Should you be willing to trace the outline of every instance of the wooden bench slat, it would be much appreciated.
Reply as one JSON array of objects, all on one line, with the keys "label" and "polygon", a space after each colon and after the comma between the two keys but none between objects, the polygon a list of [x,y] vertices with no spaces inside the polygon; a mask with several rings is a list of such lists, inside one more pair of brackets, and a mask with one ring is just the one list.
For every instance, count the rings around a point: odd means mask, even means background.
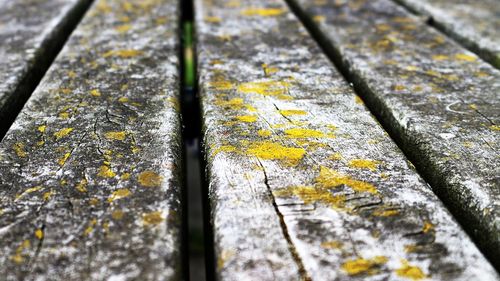
[{"label": "wooden bench slat", "polygon": [[132,1],[100,0],[95,2],[33,94],[0,145],[0,275],[7,279],[110,280],[162,280],[181,279],[181,185],[180,180],[181,138],[178,108],[179,83],[178,70],[178,2],[171,0],[136,0]]},{"label": "wooden bench slat", "polygon": [[477,279],[496,280],[498,275],[376,121],[290,11],[283,1],[264,1],[197,0],[195,4],[198,41],[199,80],[212,220],[217,277],[222,280],[347,280],[354,277],[369,280],[403,279],[464,280]]},{"label": "wooden bench slat", "polygon": [[452,37],[490,63],[500,69],[500,6],[497,0],[458,1],[448,0],[423,0],[395,0],[415,12],[423,15],[432,17],[432,23],[441,30]]},{"label": "wooden bench slat", "polygon": [[34,80],[39,80],[55,55],[56,50],[60,48],[66,35],[76,23],[90,3],[90,0],[50,0],[40,1],[24,0],[14,1],[2,0],[0,4],[0,121],[0,138],[7,131],[8,127],[13,121],[18,111],[36,86]]},{"label": "wooden bench slat", "polygon": [[310,22],[316,21],[326,48],[331,50],[332,56],[346,71],[360,92],[392,132],[436,191],[461,222],[475,235],[475,240],[499,267],[500,251],[500,167],[499,163],[500,137],[500,71],[486,63],[451,40],[447,39],[396,4],[387,0],[340,2],[333,0],[315,2],[298,0],[299,4],[307,15]]}]

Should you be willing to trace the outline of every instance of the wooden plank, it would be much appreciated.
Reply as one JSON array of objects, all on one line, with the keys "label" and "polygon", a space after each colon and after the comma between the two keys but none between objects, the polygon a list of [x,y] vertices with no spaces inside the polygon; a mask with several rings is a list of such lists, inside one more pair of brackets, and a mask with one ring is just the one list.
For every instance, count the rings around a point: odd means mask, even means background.
[{"label": "wooden plank", "polygon": [[448,0],[394,0],[412,11],[425,16],[430,17],[430,22],[442,31],[455,39],[482,58],[498,68],[500,68],[500,5],[497,0],[456,1]]},{"label": "wooden plank", "polygon": [[[500,72],[414,17],[403,8],[387,0],[366,1],[362,0],[350,2],[332,0],[313,2],[299,0],[300,5],[308,16],[310,25],[332,57],[350,78],[354,85],[380,119],[423,174],[436,192],[473,236],[484,252],[500,267],[500,245],[500,167],[499,163],[500,127]],[[312,23],[316,19],[318,29]]]},{"label": "wooden plank", "polygon": [[99,0],[92,7],[27,103],[0,145],[0,265],[0,275],[9,280],[181,280],[181,203],[180,178],[181,138],[178,108],[178,4],[172,0],[137,0],[133,1]]},{"label": "wooden plank", "polygon": [[496,280],[498,276],[490,265],[371,115],[343,78],[334,68],[282,0],[266,1],[196,0],[197,17],[199,77],[212,223],[215,243],[216,276],[221,280],[348,280],[355,278],[366,280],[417,280],[427,278],[433,280]]},{"label": "wooden plank", "polygon": [[34,89],[69,34],[74,28],[91,2],[90,0],[44,0],[40,1],[26,0],[13,1],[1,0],[0,6],[0,53],[0,140],[8,129],[25,102]]}]

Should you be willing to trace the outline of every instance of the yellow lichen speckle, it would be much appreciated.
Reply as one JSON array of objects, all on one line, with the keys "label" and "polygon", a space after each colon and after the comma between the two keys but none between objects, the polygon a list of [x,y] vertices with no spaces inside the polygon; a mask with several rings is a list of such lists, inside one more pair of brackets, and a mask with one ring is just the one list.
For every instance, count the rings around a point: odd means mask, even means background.
[{"label": "yellow lichen speckle", "polygon": [[14,263],[19,264],[23,263],[25,260],[23,253],[24,250],[29,248],[31,247],[31,243],[30,240],[24,240],[16,249],[15,253],[11,258],[11,259]]},{"label": "yellow lichen speckle", "polygon": [[144,225],[157,225],[161,223],[164,219],[161,211],[155,211],[144,214],[143,215],[143,221]]},{"label": "yellow lichen speckle", "polygon": [[321,166],[319,175],[315,179],[317,184],[322,187],[326,188],[330,188],[337,187],[341,185],[345,185],[348,186],[357,192],[367,192],[375,194],[378,192],[375,186],[369,183],[362,181],[353,179],[349,176],[343,175],[336,171],[327,167]]},{"label": "yellow lichen speckle", "polygon": [[275,8],[251,8],[240,11],[242,12],[240,13],[245,16],[278,16],[284,13],[285,12],[283,9]]},{"label": "yellow lichen speckle", "polygon": [[112,212],[111,217],[116,220],[121,220],[124,216],[124,212],[121,210],[116,210]]},{"label": "yellow lichen speckle", "polygon": [[219,80],[217,81],[213,81],[208,84],[209,86],[216,89],[217,90],[229,90],[233,88],[233,84],[231,82],[223,80]]},{"label": "yellow lichen speckle", "polygon": [[449,59],[449,56],[445,55],[441,55],[442,54],[438,55],[434,55],[433,54],[432,59],[438,61],[445,60]]},{"label": "yellow lichen speckle", "polygon": [[44,236],[44,233],[42,229],[36,229],[34,235],[35,233],[35,237],[40,240],[42,240]]},{"label": "yellow lichen speckle", "polygon": [[255,82],[249,82],[243,83],[238,86],[238,91],[245,93],[251,93],[258,94],[266,96],[272,96],[285,97],[288,91],[289,83],[281,81],[259,81]]},{"label": "yellow lichen speckle", "polygon": [[256,133],[260,136],[264,137],[271,136],[272,132],[269,130],[262,129],[260,130]]},{"label": "yellow lichen speckle", "polygon": [[496,131],[500,131],[500,126],[498,125],[491,125],[489,128],[492,130]]},{"label": "yellow lichen speckle", "polygon": [[78,191],[83,193],[87,192],[87,191],[86,187],[88,182],[87,181],[84,177],[75,187]]},{"label": "yellow lichen speckle", "polygon": [[306,115],[307,113],[306,111],[300,110],[279,110],[279,113],[284,116],[288,117],[289,116],[302,115]]},{"label": "yellow lichen speckle", "polygon": [[350,167],[362,169],[368,169],[372,171],[375,171],[377,167],[380,163],[379,161],[367,159],[352,159],[354,160],[350,160],[348,164]]},{"label": "yellow lichen speckle", "polygon": [[321,247],[327,249],[341,249],[343,245],[343,243],[339,241],[326,241],[321,243]]},{"label": "yellow lichen speckle", "polygon": [[101,95],[100,91],[98,89],[94,89],[90,91],[90,95],[91,95],[95,97],[100,97]]},{"label": "yellow lichen speckle", "polygon": [[287,188],[276,191],[273,194],[276,196],[296,196],[300,198],[305,204],[317,203],[321,203],[326,204],[333,208],[344,208],[345,196],[343,195],[335,195],[329,190],[325,188],[309,186],[293,186]]},{"label": "yellow lichen speckle", "polygon": [[103,56],[104,58],[111,57],[130,58],[138,56],[142,54],[143,54],[143,52],[138,50],[111,50],[103,54]]},{"label": "yellow lichen speckle", "polygon": [[255,122],[257,120],[257,116],[251,115],[245,115],[243,116],[236,116],[235,118],[239,121],[249,123]]},{"label": "yellow lichen speckle", "polygon": [[118,100],[119,102],[124,103],[128,102],[129,100],[129,98],[125,97],[120,97]]},{"label": "yellow lichen speckle", "polygon": [[17,197],[15,199],[16,201],[31,193],[36,192],[42,189],[44,187],[40,186],[34,186],[36,187],[29,188],[25,190],[21,193],[15,196]]},{"label": "yellow lichen speckle", "polygon": [[422,232],[427,233],[432,230],[434,229],[434,224],[430,223],[432,222],[426,221],[425,221],[423,226],[422,228]]},{"label": "yellow lichen speckle", "polygon": [[372,259],[368,259],[360,258],[348,261],[342,264],[342,269],[349,275],[355,275],[367,273],[369,274],[375,271],[375,268],[386,263],[387,262],[387,258],[383,256],[377,256]]},{"label": "yellow lichen speckle", "polygon": [[287,137],[294,138],[321,138],[326,136],[325,134],[320,131],[316,130],[308,129],[296,128],[292,128],[294,129],[288,129],[284,131],[287,136]]},{"label": "yellow lichen speckle", "polygon": [[263,142],[256,142],[251,144],[247,150],[248,154],[258,157],[262,159],[275,160],[281,160],[287,163],[294,165],[298,163],[303,157],[306,152],[303,148],[288,147],[275,143],[265,141]]},{"label": "yellow lichen speckle", "polygon": [[75,128],[64,128],[58,131],[53,134],[55,136],[56,140],[58,140],[70,134],[74,129]]},{"label": "yellow lichen speckle", "polygon": [[214,150],[213,154],[214,156],[221,152],[233,152],[237,150],[238,149],[234,146],[230,145],[223,145]]},{"label": "yellow lichen speckle", "polygon": [[141,173],[140,173],[138,177],[138,181],[140,185],[147,187],[158,187],[160,186],[162,182],[162,178],[160,175],[153,171],[145,171]]},{"label": "yellow lichen speckle", "polygon": [[372,214],[372,215],[380,217],[387,217],[399,215],[399,211],[394,209],[390,209],[388,210],[375,210]]},{"label": "yellow lichen speckle", "polygon": [[422,270],[419,267],[410,265],[407,260],[402,259],[402,263],[402,267],[401,267],[395,271],[397,275],[406,278],[413,280],[420,280],[426,278],[426,276]]},{"label": "yellow lichen speckle", "polygon": [[99,171],[97,176],[105,178],[112,178],[116,176],[116,175],[111,169],[108,165],[102,165],[101,167],[100,165]]},{"label": "yellow lichen speckle", "polygon": [[207,22],[213,23],[217,23],[221,22],[221,18],[220,17],[212,16],[208,16],[203,19]]},{"label": "yellow lichen speckle", "polygon": [[111,140],[118,140],[123,141],[126,137],[126,132],[122,131],[109,131],[111,132],[106,132],[104,136],[105,136],[106,139]]},{"label": "yellow lichen speckle", "polygon": [[455,57],[458,61],[459,60],[471,62],[476,61],[477,59],[477,57],[473,55],[465,54],[456,54]]},{"label": "yellow lichen speckle", "polygon": [[120,25],[116,27],[115,26],[115,30],[119,32],[120,33],[124,33],[130,30],[133,27],[129,24],[122,24],[124,25]]},{"label": "yellow lichen speckle", "polygon": [[47,126],[46,125],[42,125],[38,127],[37,130],[41,133],[43,134],[45,131]]},{"label": "yellow lichen speckle", "polygon": [[129,189],[125,188],[123,188],[115,191],[108,197],[107,201],[110,203],[115,201],[116,200],[124,198],[130,196],[131,193]]},{"label": "yellow lichen speckle", "polygon": [[25,145],[19,141],[12,146],[12,148],[18,157],[23,158],[25,158],[27,156],[27,152],[25,150]]},{"label": "yellow lichen speckle", "polygon": [[60,166],[64,166],[64,165],[69,157],[70,157],[71,153],[67,152],[69,153],[65,153],[58,161],[58,163]]}]

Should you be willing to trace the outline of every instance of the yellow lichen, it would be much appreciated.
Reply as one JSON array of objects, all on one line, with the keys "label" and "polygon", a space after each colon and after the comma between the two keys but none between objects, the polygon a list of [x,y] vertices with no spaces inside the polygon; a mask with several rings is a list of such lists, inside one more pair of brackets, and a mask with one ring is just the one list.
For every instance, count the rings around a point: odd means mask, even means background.
[{"label": "yellow lichen", "polygon": [[388,210],[375,210],[372,214],[372,215],[380,217],[386,217],[395,216],[399,214],[399,212],[398,210],[390,209]]},{"label": "yellow lichen", "polygon": [[120,97],[118,100],[119,102],[124,103],[128,102],[129,100],[129,98],[125,97]]},{"label": "yellow lichen", "polygon": [[128,180],[131,176],[131,174],[129,173],[123,173],[120,177],[121,180]]},{"label": "yellow lichen", "polygon": [[402,91],[406,89],[407,88],[403,85],[395,85],[394,88],[395,91]]},{"label": "yellow lichen", "polygon": [[441,55],[433,55],[432,58],[434,60],[440,61],[441,60],[445,60],[449,59],[449,56],[440,54]]},{"label": "yellow lichen", "polygon": [[17,195],[15,199],[16,201],[27,195],[31,193],[36,192],[42,189],[44,187],[40,186],[34,186],[36,187],[29,188],[25,190],[21,193]]},{"label": "yellow lichen", "polygon": [[257,133],[259,136],[266,137],[271,135],[273,133],[269,130],[262,129],[257,132]]},{"label": "yellow lichen", "polygon": [[34,235],[35,233],[35,237],[40,240],[42,240],[44,236],[44,233],[42,229],[36,229]]},{"label": "yellow lichen", "polygon": [[372,171],[375,171],[377,167],[380,163],[379,161],[367,159],[352,159],[354,160],[350,160],[348,164],[350,167],[362,169],[368,169]]},{"label": "yellow lichen", "polygon": [[70,134],[74,129],[75,128],[64,128],[58,131],[53,134],[55,136],[56,140],[58,140]]},{"label": "yellow lichen", "polygon": [[348,261],[342,264],[342,269],[349,275],[355,275],[374,272],[375,268],[387,263],[387,258],[383,256],[376,256],[375,258],[369,259],[360,258]]},{"label": "yellow lichen", "polygon": [[459,60],[471,62],[476,61],[477,59],[477,57],[473,55],[465,54],[456,54],[455,57],[458,61]]},{"label": "yellow lichen", "polygon": [[234,146],[230,145],[223,145],[214,150],[213,154],[214,156],[221,152],[233,152],[237,150],[238,149]]},{"label": "yellow lichen", "polygon": [[24,250],[29,248],[31,247],[31,243],[30,240],[24,240],[16,249],[15,253],[11,258],[11,259],[14,263],[19,264],[23,263],[25,260],[23,253]]},{"label": "yellow lichen", "polygon": [[488,127],[491,128],[489,129],[496,131],[500,131],[500,126],[498,125],[492,125]]},{"label": "yellow lichen", "polygon": [[138,179],[139,184],[146,187],[158,187],[161,185],[162,181],[162,177],[154,171],[149,171],[149,170],[143,172],[139,174]]},{"label": "yellow lichen", "polygon": [[343,243],[339,241],[326,241],[321,243],[321,247],[327,249],[341,249],[343,245]]},{"label": "yellow lichen", "polygon": [[249,123],[255,122],[257,120],[257,116],[251,115],[245,115],[243,116],[236,116],[235,118],[239,121]]},{"label": "yellow lichen", "polygon": [[279,110],[280,114],[287,117],[289,116],[300,115],[306,115],[307,113],[306,111],[300,110]]},{"label": "yellow lichen", "polygon": [[123,218],[124,214],[124,212],[120,210],[116,210],[112,212],[111,217],[116,220],[121,220]]},{"label": "yellow lichen", "polygon": [[84,235],[87,236],[91,234],[94,229],[94,227],[97,223],[97,219],[93,218],[95,219],[92,219],[89,223],[87,227],[84,231]]},{"label": "yellow lichen", "polygon": [[126,137],[126,132],[122,131],[109,131],[111,132],[106,132],[104,135],[106,139],[111,140],[118,140],[123,141]]},{"label": "yellow lichen", "polygon": [[111,50],[103,54],[103,57],[106,58],[113,56],[115,57],[126,58],[130,58],[138,56],[142,54],[143,54],[143,52],[138,50]]},{"label": "yellow lichen", "polygon": [[304,204],[319,203],[325,204],[333,208],[344,208],[345,196],[343,195],[335,195],[329,190],[324,188],[309,186],[294,186],[286,188],[272,192],[276,196],[296,196],[300,198],[304,203]]},{"label": "yellow lichen", "polygon": [[45,131],[47,126],[46,125],[42,125],[38,127],[37,130],[41,133],[43,134]]},{"label": "yellow lichen", "polygon": [[342,158],[342,157],[341,153],[337,152],[333,153],[329,158],[329,159],[334,160],[341,160]]},{"label": "yellow lichen", "polygon": [[278,16],[284,13],[286,11],[285,10],[277,8],[251,8],[240,11],[242,12],[240,13],[245,16]]},{"label": "yellow lichen", "polygon": [[48,201],[53,194],[55,192],[51,191],[50,191],[43,193],[42,197],[44,201]]},{"label": "yellow lichen", "polygon": [[78,191],[83,193],[88,191],[87,190],[86,187],[88,182],[87,182],[86,178],[83,178],[75,187]]},{"label": "yellow lichen", "polygon": [[121,199],[127,197],[131,194],[130,190],[126,188],[121,188],[123,189],[119,189],[113,192],[112,193],[108,198],[107,201],[110,203],[114,202],[116,200]]},{"label": "yellow lichen", "polygon": [[322,187],[327,188],[332,188],[337,187],[341,185],[345,185],[348,186],[357,192],[367,192],[375,194],[378,192],[375,186],[369,183],[362,181],[353,179],[350,177],[342,174],[332,169],[322,166],[321,165],[319,174],[315,179],[317,184]]},{"label": "yellow lichen", "polygon": [[407,260],[402,259],[402,266],[398,269],[395,271],[397,275],[406,278],[413,280],[420,280],[426,278],[426,276],[422,270],[419,267],[410,265]]},{"label": "yellow lichen", "polygon": [[430,223],[432,222],[426,221],[425,221],[423,226],[422,228],[422,232],[427,233],[432,230],[434,229],[434,224]]},{"label": "yellow lichen", "polygon": [[317,130],[307,129],[298,128],[294,128],[292,129],[288,129],[284,131],[287,136],[291,138],[321,138],[327,136],[322,132]]},{"label": "yellow lichen", "polygon": [[262,159],[273,160],[280,160],[293,165],[297,164],[303,157],[306,152],[303,148],[288,147],[272,142],[265,141],[261,142],[257,142],[250,144],[249,148],[247,149],[247,153]]},{"label": "yellow lichen", "polygon": [[12,148],[18,157],[23,158],[25,158],[27,156],[27,152],[25,150],[25,145],[19,141],[12,146]]},{"label": "yellow lichen", "polygon": [[237,89],[243,93],[251,93],[258,94],[266,96],[273,96],[284,97],[288,91],[289,83],[281,81],[257,81],[255,82],[248,82],[240,84]]},{"label": "yellow lichen", "polygon": [[219,17],[212,16],[208,16],[203,19],[207,22],[213,23],[217,23],[221,22],[221,18]]},{"label": "yellow lichen", "polygon": [[100,97],[101,95],[100,91],[98,89],[94,89],[90,91],[90,95],[91,95],[95,97]]},{"label": "yellow lichen", "polygon": [[116,176],[116,175],[111,169],[108,165],[102,165],[101,167],[100,165],[99,171],[97,175],[97,176],[105,178],[112,178]]},{"label": "yellow lichen", "polygon": [[69,157],[70,157],[71,153],[67,152],[69,153],[65,153],[58,161],[58,164],[61,166],[63,166],[66,162]]},{"label": "yellow lichen", "polygon": [[213,81],[208,83],[209,86],[217,90],[229,90],[233,88],[233,84],[229,81],[221,80],[217,80],[219,81]]},{"label": "yellow lichen", "polygon": [[124,33],[130,30],[133,27],[129,24],[122,24],[124,25],[120,25],[116,27],[115,26],[115,30],[121,33]]},{"label": "yellow lichen", "polygon": [[161,211],[154,211],[152,212],[151,212],[143,214],[143,221],[144,225],[157,225],[161,223],[164,219]]}]

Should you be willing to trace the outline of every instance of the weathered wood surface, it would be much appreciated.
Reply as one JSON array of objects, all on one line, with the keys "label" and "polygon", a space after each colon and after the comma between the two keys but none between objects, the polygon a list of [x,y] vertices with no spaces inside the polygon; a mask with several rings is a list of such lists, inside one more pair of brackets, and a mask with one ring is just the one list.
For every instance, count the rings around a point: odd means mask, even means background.
[{"label": "weathered wood surface", "polygon": [[500,71],[483,61],[412,16],[403,8],[388,0],[326,1],[299,1],[309,19],[314,20],[322,33],[322,41],[333,57],[345,71],[364,98],[384,122],[387,128],[411,157],[415,165],[422,171],[437,193],[453,211],[455,215],[475,236],[475,240],[496,264],[500,266],[500,170],[499,150],[500,140]]},{"label": "weathered wood surface", "polygon": [[472,1],[462,0],[394,0],[404,5],[414,12],[430,17],[434,25],[447,34],[454,38],[469,49],[498,68],[500,68],[500,3],[496,0],[476,0]]},{"label": "weathered wood surface", "polygon": [[490,265],[371,115],[282,1],[252,1],[196,0],[199,74],[207,167],[217,277],[222,280],[421,280],[497,280],[498,276]]},{"label": "weathered wood surface", "polygon": [[36,85],[34,80],[39,80],[55,55],[65,37],[77,22],[91,1],[87,0],[44,0],[40,1],[26,0],[18,0],[14,1],[2,0],[0,4],[0,125],[0,139],[14,119],[15,115]]},{"label": "weathered wood surface", "polygon": [[181,278],[181,252],[180,229],[181,225],[180,178],[180,125],[178,108],[178,2],[171,0],[138,0],[134,1],[100,0],[95,2],[15,121],[0,146],[0,275],[3,280],[167,280]]}]

